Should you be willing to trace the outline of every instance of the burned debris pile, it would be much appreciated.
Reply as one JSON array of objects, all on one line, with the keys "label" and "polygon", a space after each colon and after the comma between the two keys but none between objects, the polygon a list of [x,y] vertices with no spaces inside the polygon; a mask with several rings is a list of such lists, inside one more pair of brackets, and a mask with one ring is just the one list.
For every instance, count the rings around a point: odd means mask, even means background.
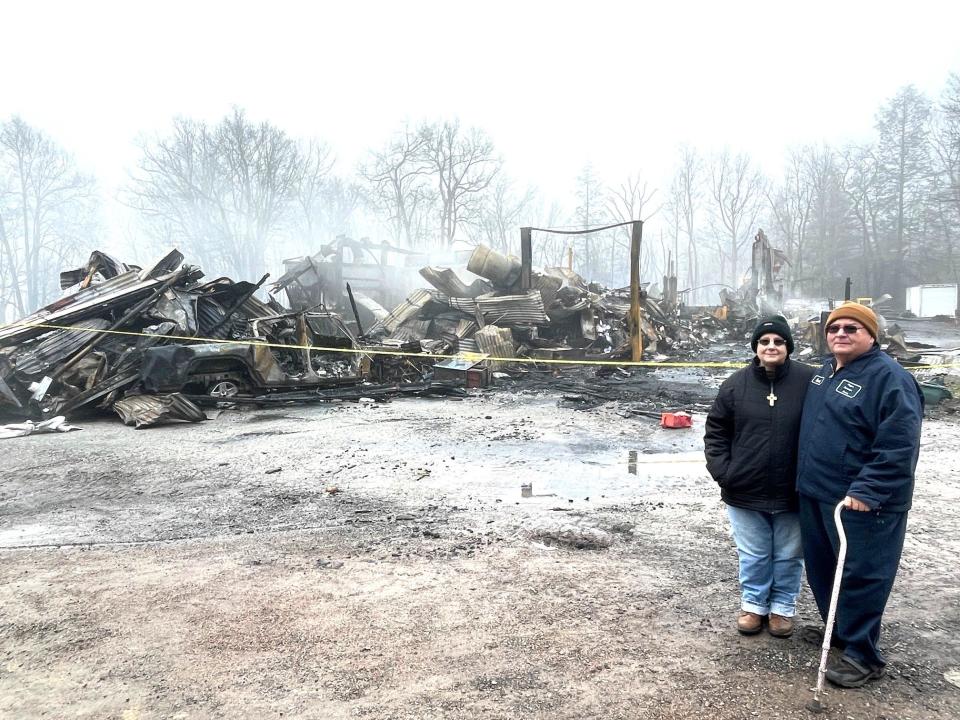
[{"label": "burned debris pile", "polygon": [[[128,425],[145,426],[171,419],[195,422],[206,418],[200,406],[225,402],[269,402],[346,396],[369,375],[370,358],[356,352],[357,339],[337,314],[323,310],[290,311],[271,297],[266,303],[254,296],[268,276],[253,284],[223,277],[204,282],[201,269],[183,263],[183,255],[175,249],[147,268],[125,264],[101,252],[94,252],[85,266],[61,273],[63,297],[27,317],[0,328],[0,403],[5,414],[38,419],[72,415],[84,410],[115,410]],[[420,384],[405,391],[428,391],[421,374],[416,377]],[[383,388],[365,387],[364,395],[374,395]],[[392,380],[388,371],[380,371],[382,380]]]},{"label": "burned debris pile", "polygon": [[[259,299],[269,275],[254,283],[221,277],[209,281],[175,249],[146,267],[127,264],[97,250],[82,267],[60,273],[62,297],[27,317],[0,327],[0,413],[23,420],[44,421],[95,411],[113,411],[128,425],[143,427],[171,420],[197,422],[206,418],[203,407],[242,403],[264,406],[293,402],[380,400],[399,395],[464,395],[467,388],[485,387],[495,379],[506,387],[559,391],[562,403],[579,408],[611,403],[626,415],[654,415],[664,407],[707,408],[715,389],[714,375],[688,373],[673,377],[618,367],[618,362],[631,359],[629,289],[608,288],[587,281],[568,267],[538,270],[481,245],[473,250],[466,267],[475,279],[466,282],[451,268],[427,266],[419,274],[431,287],[416,289],[388,311],[378,302],[391,296],[382,289],[386,271],[354,266],[322,254],[288,261],[285,274]],[[783,302],[777,276],[779,257],[760,232],[756,240],[753,277],[738,291],[721,293],[722,305],[697,307],[684,304],[674,276],[664,276],[663,294],[642,286],[638,323],[645,361],[747,360],[746,339],[758,315]],[[894,325],[883,335],[884,348],[905,363],[928,359],[928,347],[906,342]],[[809,323],[809,339],[798,355],[811,358],[822,354],[821,314]],[[275,298],[285,291],[289,308]],[[574,361],[574,367],[548,361]]]},{"label": "burned debris pile", "polygon": [[[466,269],[480,278],[467,284],[450,268],[425,267],[419,272],[433,289],[418,289],[370,328],[367,335],[386,343],[417,343],[426,351],[437,354],[480,353],[489,356],[494,371],[514,358],[588,360],[612,360],[630,358],[628,318],[630,306],[630,288],[610,289],[587,281],[571,269],[555,267],[538,272],[531,270],[529,287],[521,287],[521,261],[480,245],[473,251]],[[676,310],[641,292],[640,328],[649,357],[668,353],[672,356],[693,353],[727,333],[723,323],[711,315],[683,320]]]},{"label": "burned debris pile", "polygon": [[[253,283],[221,277],[209,281],[175,249],[145,268],[125,263],[102,252],[93,252],[84,266],[60,273],[62,297],[19,321],[0,327],[0,409],[7,415],[40,420],[98,410],[116,412],[126,424],[142,427],[170,420],[196,422],[205,418],[202,407],[228,402],[257,404],[385,398],[397,394],[463,394],[463,387],[484,387],[498,373],[509,368],[515,377],[532,377],[514,360],[616,360],[629,358],[629,291],[591,284],[569,268],[528,269],[521,284],[521,262],[479,245],[472,254],[466,268],[478,278],[467,284],[450,268],[424,267],[419,272],[432,288],[415,290],[389,313],[374,299],[377,283],[343,262],[329,270],[330,258],[316,256],[288,262],[287,272],[272,286],[266,302],[255,296],[270,276]],[[695,352],[729,333],[729,325],[710,311],[681,318],[675,298],[661,301],[641,293],[640,327],[647,357],[676,357]],[[368,293],[333,287],[349,274]],[[272,294],[285,290],[291,310]]]}]

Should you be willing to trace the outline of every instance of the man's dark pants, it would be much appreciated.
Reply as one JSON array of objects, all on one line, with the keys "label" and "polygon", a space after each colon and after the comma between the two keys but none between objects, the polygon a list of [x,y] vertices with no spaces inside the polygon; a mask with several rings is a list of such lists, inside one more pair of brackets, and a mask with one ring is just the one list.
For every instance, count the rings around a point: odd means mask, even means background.
[{"label": "man's dark pants", "polygon": [[[844,509],[840,515],[847,541],[847,550],[833,636],[846,655],[873,669],[882,667],[886,662],[878,648],[882,614],[893,584],[902,551],[907,521],[907,513],[865,512]],[[801,495],[799,509],[806,574],[822,619],[826,622],[839,548],[839,539],[833,517],[835,506]]]}]

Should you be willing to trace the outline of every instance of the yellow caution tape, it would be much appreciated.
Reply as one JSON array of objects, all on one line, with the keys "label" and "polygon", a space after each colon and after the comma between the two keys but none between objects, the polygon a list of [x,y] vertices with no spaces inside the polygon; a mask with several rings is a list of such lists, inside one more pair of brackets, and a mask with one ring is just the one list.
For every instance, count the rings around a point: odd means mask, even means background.
[{"label": "yellow caution tape", "polygon": [[[363,355],[374,355],[442,360],[452,359],[485,360],[508,363],[629,367],[742,368],[747,361],[733,362],[729,361],[703,362],[605,360],[583,360],[495,357],[479,353],[465,352],[454,354],[417,353],[398,351],[327,347],[312,345],[298,345],[249,340],[239,340],[173,335],[157,335],[149,333],[68,326],[36,322],[38,323],[0,323],[0,327],[40,328],[46,330],[65,330],[133,337],[159,338],[188,341],[192,343],[207,343],[256,346],[294,350],[306,350],[322,352]],[[960,363],[951,363],[917,368],[905,368],[909,370],[933,370],[943,368],[960,367]]]}]

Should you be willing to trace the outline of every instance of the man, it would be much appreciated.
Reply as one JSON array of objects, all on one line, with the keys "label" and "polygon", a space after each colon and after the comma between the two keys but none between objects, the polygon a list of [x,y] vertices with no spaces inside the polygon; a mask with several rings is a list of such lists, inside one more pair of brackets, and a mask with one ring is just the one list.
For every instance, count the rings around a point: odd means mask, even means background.
[{"label": "man", "polygon": [[828,665],[826,678],[840,687],[857,687],[882,676],[885,660],[878,648],[881,619],[898,568],[913,491],[924,399],[915,379],[877,346],[878,320],[872,309],[848,301],[830,313],[825,327],[827,344],[833,356],[813,377],[804,405],[800,431],[797,484],[800,497],[800,519],[807,576],[822,619],[827,618],[839,544],[832,513],[837,503],[843,501],[842,521],[848,544],[833,634],[834,643],[843,653]]}]

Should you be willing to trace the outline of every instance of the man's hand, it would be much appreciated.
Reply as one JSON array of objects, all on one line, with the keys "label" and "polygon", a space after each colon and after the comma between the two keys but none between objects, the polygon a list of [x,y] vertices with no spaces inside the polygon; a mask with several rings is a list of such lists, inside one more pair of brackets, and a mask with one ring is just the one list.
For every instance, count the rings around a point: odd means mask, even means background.
[{"label": "man's hand", "polygon": [[843,501],[845,508],[857,511],[868,512],[871,510],[866,504],[859,500],[850,496],[846,496]]}]

